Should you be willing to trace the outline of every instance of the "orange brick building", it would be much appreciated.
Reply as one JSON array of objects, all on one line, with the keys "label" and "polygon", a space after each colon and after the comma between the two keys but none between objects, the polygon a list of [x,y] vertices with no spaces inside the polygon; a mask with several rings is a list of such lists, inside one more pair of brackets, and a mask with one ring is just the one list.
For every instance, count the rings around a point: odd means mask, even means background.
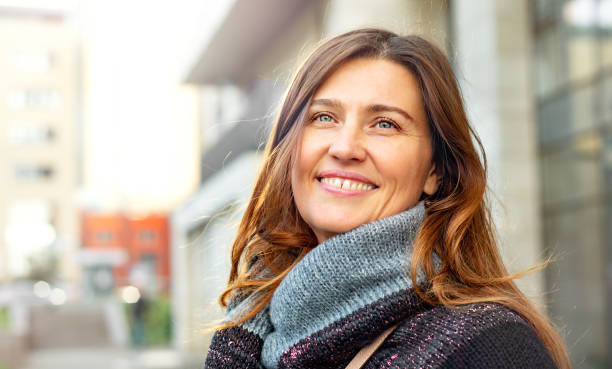
[{"label": "orange brick building", "polygon": [[83,213],[81,221],[82,229],[82,245],[85,250],[108,251],[122,251],[126,254],[125,262],[112,268],[116,287],[131,284],[147,284],[139,287],[150,287],[150,283],[155,283],[155,289],[161,291],[168,291],[170,271],[169,266],[169,239],[168,218],[163,215],[151,215],[139,218],[131,218],[121,214],[107,214]]}]

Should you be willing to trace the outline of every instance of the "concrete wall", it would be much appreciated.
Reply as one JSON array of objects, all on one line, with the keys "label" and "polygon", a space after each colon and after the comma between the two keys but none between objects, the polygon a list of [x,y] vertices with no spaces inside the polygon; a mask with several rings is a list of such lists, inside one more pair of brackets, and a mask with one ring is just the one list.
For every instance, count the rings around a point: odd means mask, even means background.
[{"label": "concrete wall", "polygon": [[212,177],[184,204],[173,213],[171,219],[172,284],[171,288],[172,298],[173,340],[174,346],[184,351],[205,352],[212,335],[209,328],[224,315],[216,300],[226,283],[229,271],[229,242],[235,231],[231,225],[240,220],[238,215],[226,217],[217,213],[222,210],[227,209],[228,205],[233,205],[236,212],[243,207],[250,194],[256,171],[259,165],[259,153],[246,153],[235,159],[224,169]]},{"label": "concrete wall", "polygon": [[[532,93],[530,84],[531,62],[531,52],[528,2],[524,0],[514,1],[497,1],[459,0],[453,2],[452,20],[457,73],[470,119],[483,142],[489,165],[489,183],[495,219],[498,227],[503,257],[510,272],[517,272],[541,262],[541,221],[539,215],[539,182],[537,170],[536,126]],[[538,303],[542,303],[543,273],[535,273],[518,281],[519,286]]]},{"label": "concrete wall", "polygon": [[359,27],[380,27],[401,34],[418,34],[433,42],[443,49],[447,48],[448,26],[448,0],[431,0],[427,1],[417,0],[392,0],[380,1],[358,0],[331,0],[327,7],[324,21],[323,36],[332,36]]}]

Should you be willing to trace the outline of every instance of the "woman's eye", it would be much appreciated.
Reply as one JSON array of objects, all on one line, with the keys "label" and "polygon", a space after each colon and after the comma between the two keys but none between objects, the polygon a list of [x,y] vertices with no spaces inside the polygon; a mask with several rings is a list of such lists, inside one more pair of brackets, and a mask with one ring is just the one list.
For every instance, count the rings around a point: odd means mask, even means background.
[{"label": "woman's eye", "polygon": [[383,120],[379,121],[374,125],[378,128],[388,129],[397,127],[395,125],[395,124],[389,121]]},{"label": "woman's eye", "polygon": [[314,119],[323,122],[333,122],[333,118],[329,115],[325,114],[319,114],[321,115],[317,115]]}]

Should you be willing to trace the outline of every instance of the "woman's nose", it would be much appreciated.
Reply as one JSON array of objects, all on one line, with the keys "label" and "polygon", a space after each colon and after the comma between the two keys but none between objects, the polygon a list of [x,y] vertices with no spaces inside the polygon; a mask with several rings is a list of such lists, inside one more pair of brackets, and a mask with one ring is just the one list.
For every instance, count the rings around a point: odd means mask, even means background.
[{"label": "woman's nose", "polygon": [[337,134],[330,145],[328,153],[333,157],[339,160],[350,160],[363,161],[366,157],[366,152],[359,129],[352,124],[344,124],[339,129]]}]

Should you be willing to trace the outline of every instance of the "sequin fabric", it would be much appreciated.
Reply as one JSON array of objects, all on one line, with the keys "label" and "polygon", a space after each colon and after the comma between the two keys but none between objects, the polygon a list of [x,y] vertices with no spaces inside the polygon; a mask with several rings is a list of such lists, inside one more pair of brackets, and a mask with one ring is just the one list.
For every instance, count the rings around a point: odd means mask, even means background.
[{"label": "sequin fabric", "polygon": [[478,304],[455,309],[427,305],[416,295],[409,276],[409,270],[412,241],[425,216],[423,203],[395,216],[370,223],[326,241],[312,251],[290,272],[277,289],[268,307],[251,322],[218,332],[214,336],[206,359],[205,368],[344,368],[357,352],[390,326],[402,322],[365,365],[365,369],[384,368],[555,368],[550,357],[531,327],[518,315],[505,307],[495,304]]}]

